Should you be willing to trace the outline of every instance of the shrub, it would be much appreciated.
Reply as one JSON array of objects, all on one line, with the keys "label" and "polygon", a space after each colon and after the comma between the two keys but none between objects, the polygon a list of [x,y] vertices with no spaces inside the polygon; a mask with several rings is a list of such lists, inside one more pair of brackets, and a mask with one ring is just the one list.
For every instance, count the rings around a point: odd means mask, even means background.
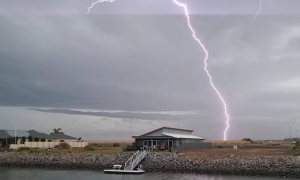
[{"label": "shrub", "polygon": [[71,147],[68,143],[64,142],[63,142],[61,143],[60,143],[53,148],[67,149],[70,149]]},{"label": "shrub", "polygon": [[90,151],[94,151],[95,150],[95,146],[94,148],[93,144],[88,144],[88,145],[84,147],[84,150]]},{"label": "shrub", "polygon": [[45,138],[41,138],[41,142],[45,142],[47,140]]},{"label": "shrub", "polygon": [[33,141],[33,137],[32,136],[28,136],[28,141],[31,142]]},{"label": "shrub", "polygon": [[26,137],[24,135],[21,139],[21,144],[25,144],[26,141]]},{"label": "shrub", "polygon": [[127,151],[134,151],[134,145],[127,145],[126,150]]},{"label": "shrub", "polygon": [[113,147],[120,147],[120,144],[118,143],[113,143]]},{"label": "shrub", "polygon": [[20,147],[19,146],[18,151],[29,151],[32,150],[28,147]]},{"label": "shrub", "polygon": [[39,142],[40,138],[39,140],[39,137],[35,137],[34,140],[35,142]]},{"label": "shrub", "polygon": [[254,141],[249,138],[244,138],[241,140],[246,141],[253,143],[253,142]]}]

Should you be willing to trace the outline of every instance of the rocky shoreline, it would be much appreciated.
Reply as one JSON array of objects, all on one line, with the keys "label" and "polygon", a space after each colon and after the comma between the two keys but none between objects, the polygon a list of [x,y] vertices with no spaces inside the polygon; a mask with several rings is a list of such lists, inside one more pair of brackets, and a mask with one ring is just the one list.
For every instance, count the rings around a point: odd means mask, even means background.
[{"label": "rocky shoreline", "polygon": [[[232,175],[261,176],[286,177],[291,177],[300,178],[300,161],[298,157],[290,156],[233,156],[229,157],[221,156],[212,156],[208,157],[202,156],[186,157],[184,158],[177,154],[171,153],[152,153],[147,155],[147,156],[142,163],[146,172],[161,172],[192,173],[209,174]],[[127,159],[133,154],[131,153],[109,154],[85,153],[28,153],[6,152],[0,152],[0,166],[23,167],[65,169],[99,170],[111,168],[115,164],[124,164]]]}]

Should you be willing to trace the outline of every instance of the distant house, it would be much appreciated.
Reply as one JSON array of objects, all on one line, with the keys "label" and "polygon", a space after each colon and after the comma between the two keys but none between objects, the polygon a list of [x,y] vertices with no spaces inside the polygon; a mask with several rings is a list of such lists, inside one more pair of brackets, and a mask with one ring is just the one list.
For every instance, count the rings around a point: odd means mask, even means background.
[{"label": "distant house", "polygon": [[53,133],[50,134],[51,139],[55,140],[53,141],[65,142],[76,141],[77,139],[77,138],[67,135],[62,132],[59,132],[55,134]]},{"label": "distant house", "polygon": [[59,134],[48,134],[36,131],[37,130],[31,130],[27,131],[21,130],[10,130],[2,129],[4,130],[0,130],[0,142],[1,146],[0,147],[3,145],[8,144],[8,139],[11,139],[15,137],[15,136],[18,137],[17,142],[17,144],[22,144],[25,142],[22,142],[22,137],[25,137],[25,141],[28,142],[29,140],[29,136],[31,136],[34,142],[35,137],[36,138],[38,138],[40,142],[42,140],[40,139],[45,139],[45,141],[62,142],[72,142],[77,141],[77,138],[67,135],[66,135],[62,132],[57,133]]},{"label": "distant house", "polygon": [[135,140],[135,147],[136,149],[140,149],[149,148],[159,150],[167,150],[174,149],[172,150],[180,149],[180,151],[184,150],[193,149],[206,149],[211,147],[211,144],[207,146],[207,143],[204,143],[205,138],[199,137],[192,134],[193,130],[182,129],[176,128],[167,127],[163,127],[158,129],[157,129],[147,133],[137,136],[132,136]]}]

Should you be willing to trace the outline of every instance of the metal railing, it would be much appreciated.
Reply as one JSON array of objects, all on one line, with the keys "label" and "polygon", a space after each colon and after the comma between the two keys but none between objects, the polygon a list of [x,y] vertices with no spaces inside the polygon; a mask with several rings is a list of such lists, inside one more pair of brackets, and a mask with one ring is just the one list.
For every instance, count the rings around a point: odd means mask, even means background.
[{"label": "metal railing", "polygon": [[138,154],[134,161],[126,167],[124,168],[127,170],[133,170],[146,156],[150,151],[150,149],[146,149],[148,150],[145,150]]},{"label": "metal railing", "polygon": [[134,157],[138,157],[138,154],[140,154],[140,151],[139,150],[136,152],[125,162],[124,169],[125,170],[127,166],[129,166],[132,162]]}]

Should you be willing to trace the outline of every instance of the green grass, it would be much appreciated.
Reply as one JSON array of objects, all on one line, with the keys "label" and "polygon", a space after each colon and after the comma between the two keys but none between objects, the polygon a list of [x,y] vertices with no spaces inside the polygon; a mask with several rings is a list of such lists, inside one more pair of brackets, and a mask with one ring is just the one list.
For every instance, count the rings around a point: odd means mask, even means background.
[{"label": "green grass", "polygon": [[57,149],[49,151],[43,151],[36,149],[31,149],[19,151],[20,152],[35,152],[52,153],[94,153],[109,154],[120,153],[122,152],[122,148],[120,147],[96,147],[94,150],[90,151],[86,150],[83,148],[79,148],[61,149]]}]

